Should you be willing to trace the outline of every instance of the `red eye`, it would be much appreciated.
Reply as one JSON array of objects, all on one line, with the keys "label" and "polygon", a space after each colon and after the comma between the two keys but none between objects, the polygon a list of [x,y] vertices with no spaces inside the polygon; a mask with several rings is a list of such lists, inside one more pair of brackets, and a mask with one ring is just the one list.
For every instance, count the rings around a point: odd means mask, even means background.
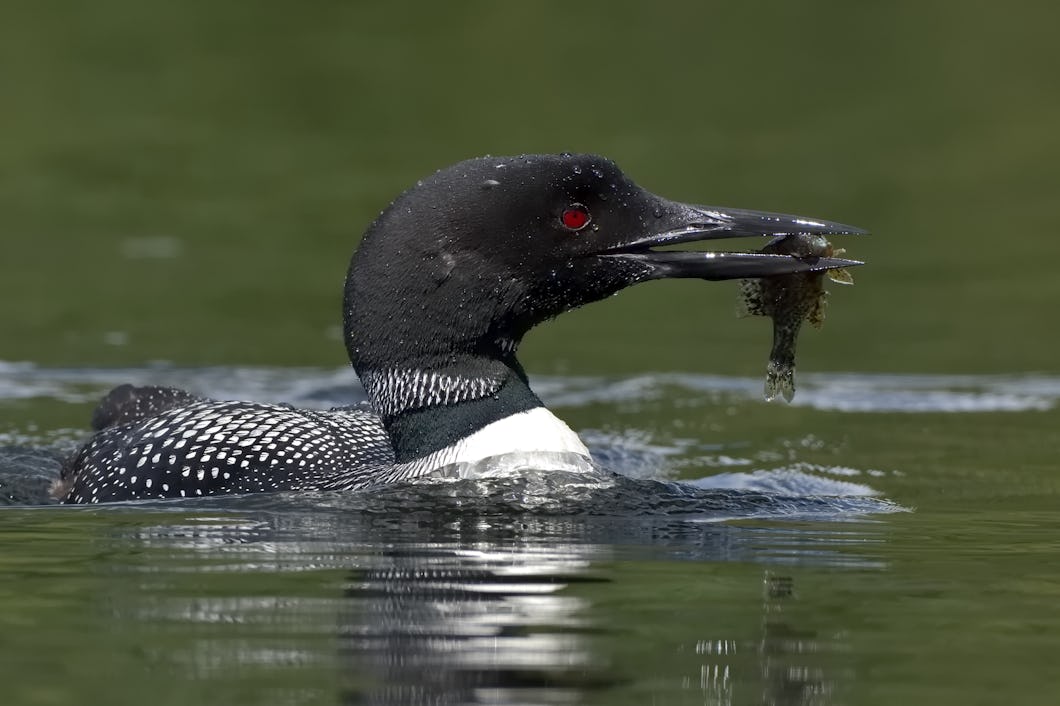
[{"label": "red eye", "polygon": [[582,229],[590,222],[591,218],[587,209],[582,204],[572,204],[561,214],[561,221],[564,227],[572,231],[577,231]]}]

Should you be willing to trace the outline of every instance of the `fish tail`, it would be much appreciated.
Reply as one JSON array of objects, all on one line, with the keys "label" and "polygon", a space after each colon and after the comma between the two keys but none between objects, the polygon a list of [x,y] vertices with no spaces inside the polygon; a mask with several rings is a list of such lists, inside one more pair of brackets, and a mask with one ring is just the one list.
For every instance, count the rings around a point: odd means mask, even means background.
[{"label": "fish tail", "polygon": [[773,401],[779,396],[783,397],[785,401],[791,402],[794,396],[795,389],[794,378],[794,366],[787,363],[770,360],[768,364],[765,383],[765,401]]}]

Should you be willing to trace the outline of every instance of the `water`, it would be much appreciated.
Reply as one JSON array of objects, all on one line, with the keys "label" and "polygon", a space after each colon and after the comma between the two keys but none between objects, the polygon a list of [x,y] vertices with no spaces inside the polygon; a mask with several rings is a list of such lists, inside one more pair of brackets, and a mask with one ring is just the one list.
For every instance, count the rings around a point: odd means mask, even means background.
[{"label": "water", "polygon": [[[961,449],[943,432],[953,420],[963,441],[1019,429],[1055,434],[1060,378],[1046,376],[805,375],[793,407],[763,403],[760,379],[661,373],[631,377],[542,376],[535,386],[561,417],[583,420],[582,432],[601,464],[622,474],[592,477],[526,473],[507,478],[392,487],[371,493],[257,496],[123,504],[105,508],[9,507],[0,513],[1,677],[15,703],[143,703],[146,694],[160,703],[709,703],[974,703],[979,696],[1003,693],[1021,703],[1050,703],[1043,688],[1060,685],[1050,635],[1060,627],[1055,502],[1060,483],[1034,476],[976,448]],[[83,436],[83,429],[20,426],[27,402],[34,415],[70,408],[84,414],[101,391],[121,380],[175,383],[195,391],[323,407],[363,395],[349,370],[226,367],[97,369],[0,365],[0,490],[28,477],[45,482],[61,454]]]},{"label": "water", "polygon": [[[80,4],[6,0],[0,10],[0,503],[0,569],[0,702],[17,705],[404,703],[797,704],[1055,704],[1059,691],[1060,386],[1056,214],[1060,158],[1057,3],[981,4],[816,0],[800,3],[450,3],[390,4],[107,0]],[[38,505],[63,456],[82,439],[94,399],[118,382],[175,384],[209,395],[325,406],[359,398],[341,346],[339,295],[348,257],[364,227],[397,193],[439,167],[474,155],[569,150],[605,153],[647,189],[683,201],[795,213],[868,227],[874,235],[834,243],[861,261],[856,286],[833,290],[824,329],[801,336],[794,406],[760,400],[771,334],[768,322],[734,317],[738,286],[685,281],[645,285],[537,328],[519,352],[540,393],[620,478],[539,477],[392,489],[376,494],[282,496],[75,508]]]}]

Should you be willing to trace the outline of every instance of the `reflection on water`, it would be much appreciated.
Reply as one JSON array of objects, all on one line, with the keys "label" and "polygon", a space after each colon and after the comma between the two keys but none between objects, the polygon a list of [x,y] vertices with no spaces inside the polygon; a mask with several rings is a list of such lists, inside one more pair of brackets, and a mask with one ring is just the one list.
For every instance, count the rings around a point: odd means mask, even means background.
[{"label": "reflection on water", "polygon": [[[762,637],[759,647],[763,683],[765,691],[763,703],[773,705],[829,703],[841,675],[827,672],[815,658],[824,648],[819,639],[817,631],[811,628],[797,627],[786,619],[784,610],[788,602],[795,600],[794,579],[789,576],[773,574],[767,571],[763,583],[763,614]],[[826,647],[832,650],[836,648],[834,644]]]},{"label": "reflection on water", "polygon": [[373,685],[348,694],[348,703],[539,703],[570,702],[582,690],[610,686],[616,683],[584,637],[593,627],[585,614],[586,600],[563,593],[572,584],[607,580],[591,574],[586,557],[578,552],[534,551],[501,551],[498,547],[482,550],[432,550],[428,548],[406,548],[376,556],[373,567],[355,572],[346,591],[349,607],[339,628],[341,654],[351,670]]},{"label": "reflection on water", "polygon": [[[123,588],[107,596],[116,621],[165,626],[182,637],[176,649],[152,651],[156,660],[181,665],[183,675],[208,682],[259,669],[335,671],[340,702],[354,704],[578,703],[591,697],[610,703],[644,676],[665,675],[648,689],[660,703],[680,703],[675,694],[696,692],[695,703],[826,704],[851,672],[834,665],[840,642],[789,609],[801,599],[796,572],[802,567],[879,568],[872,548],[884,539],[885,525],[869,522],[733,525],[679,521],[661,517],[643,521],[571,517],[447,515],[428,519],[389,514],[372,517],[331,508],[311,513],[276,508],[272,512],[204,513],[189,520],[158,514],[156,523],[116,532],[109,541],[141,557],[114,577]],[[632,637],[625,612],[652,605],[652,566],[674,562],[726,563],[738,569],[736,581],[704,589],[718,592],[709,603],[677,595],[660,629],[664,636],[651,661],[632,665],[624,654]],[[284,689],[257,703],[298,703],[297,692]],[[645,571],[650,583],[624,573],[626,565]],[[641,596],[635,604],[614,603],[615,594]],[[718,623],[732,606],[742,618]]]},{"label": "reflection on water", "polygon": [[[695,653],[702,656],[698,683],[686,677],[683,682],[683,689],[700,692],[702,703],[712,706],[730,706],[736,703],[760,703],[766,706],[801,706],[833,703],[832,697],[841,685],[843,674],[837,670],[824,668],[822,654],[840,647],[835,641],[820,640],[817,630],[794,626],[785,617],[785,605],[796,600],[795,578],[766,570],[763,575],[762,586],[761,635],[757,641],[742,641],[723,637],[699,640],[695,645]],[[761,688],[760,699],[748,698],[745,685],[737,681],[739,658],[746,651],[757,661]]]}]

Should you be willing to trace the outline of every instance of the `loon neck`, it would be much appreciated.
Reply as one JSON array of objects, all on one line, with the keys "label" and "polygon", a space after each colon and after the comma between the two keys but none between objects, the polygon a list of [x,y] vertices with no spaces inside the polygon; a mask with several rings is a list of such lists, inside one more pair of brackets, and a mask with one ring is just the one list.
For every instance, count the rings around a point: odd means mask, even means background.
[{"label": "loon neck", "polygon": [[391,440],[397,464],[405,463],[450,447],[495,422],[523,412],[543,407],[543,403],[529,388],[525,374],[516,361],[512,367],[494,360],[477,365],[463,365],[453,368],[428,370],[420,369],[396,369],[359,371],[362,382],[375,409],[380,414]]}]

